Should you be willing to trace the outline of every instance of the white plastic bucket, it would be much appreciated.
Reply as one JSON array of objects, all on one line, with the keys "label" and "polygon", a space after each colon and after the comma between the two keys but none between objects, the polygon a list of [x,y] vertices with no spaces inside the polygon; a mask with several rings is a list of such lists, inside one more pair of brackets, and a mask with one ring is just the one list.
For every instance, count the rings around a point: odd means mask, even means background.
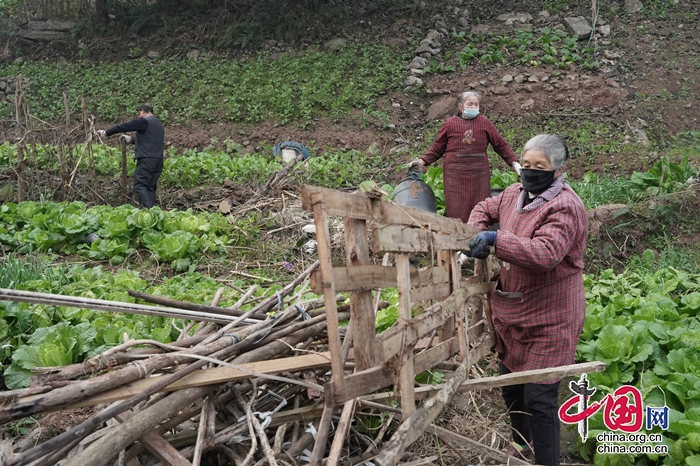
[{"label": "white plastic bucket", "polygon": [[282,160],[286,163],[288,163],[296,158],[297,154],[296,150],[290,149],[282,149]]}]

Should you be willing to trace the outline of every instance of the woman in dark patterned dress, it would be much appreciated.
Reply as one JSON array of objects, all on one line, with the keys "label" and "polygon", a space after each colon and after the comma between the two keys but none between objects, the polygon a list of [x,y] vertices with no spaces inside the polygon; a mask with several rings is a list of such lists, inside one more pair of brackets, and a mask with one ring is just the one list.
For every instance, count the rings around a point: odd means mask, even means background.
[{"label": "woman in dark patterned dress", "polygon": [[[489,246],[493,246],[495,256],[501,263],[498,285],[491,295],[492,317],[497,336],[497,348],[501,374],[562,366],[572,364],[584,321],[586,305],[583,278],[583,269],[588,230],[588,217],[582,201],[566,183],[561,175],[569,151],[558,136],[540,134],[525,144],[522,160],[521,183],[511,185],[499,197],[486,199],[473,209],[468,224],[484,230],[496,222],[501,223],[498,231],[483,231],[471,241],[469,255],[482,258],[488,255]],[[560,437],[557,396],[560,379],[503,387],[503,396],[509,409],[516,449],[534,449],[536,463],[542,465],[559,465]]]},{"label": "woman in dark patterned dress", "polygon": [[443,176],[447,217],[458,218],[466,223],[474,206],[491,195],[489,162],[487,152],[489,143],[506,163],[518,171],[519,166],[517,156],[489,119],[479,113],[480,95],[475,92],[469,91],[461,94],[459,98],[459,113],[448,118],[443,124],[435,141],[427,152],[419,158],[409,163],[408,170],[420,170],[444,156]]}]

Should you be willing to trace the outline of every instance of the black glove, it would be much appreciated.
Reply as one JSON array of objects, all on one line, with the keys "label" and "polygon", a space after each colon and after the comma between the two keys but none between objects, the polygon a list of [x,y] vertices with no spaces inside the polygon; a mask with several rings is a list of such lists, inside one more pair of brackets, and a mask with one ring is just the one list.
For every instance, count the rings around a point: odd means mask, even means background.
[{"label": "black glove", "polygon": [[496,241],[497,235],[497,231],[485,231],[478,234],[478,235],[471,239],[469,244],[470,248],[468,255],[471,257],[479,259],[486,259],[489,255],[491,251],[489,247],[494,245]]}]

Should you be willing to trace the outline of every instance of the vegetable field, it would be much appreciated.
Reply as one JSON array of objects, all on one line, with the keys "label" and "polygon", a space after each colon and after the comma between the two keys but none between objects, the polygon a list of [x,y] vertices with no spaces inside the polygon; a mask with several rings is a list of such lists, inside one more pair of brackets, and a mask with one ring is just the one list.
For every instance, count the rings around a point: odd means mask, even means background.
[{"label": "vegetable field", "polygon": [[[309,185],[388,199],[405,174],[406,163],[428,150],[445,118],[455,113],[455,98],[468,88],[482,93],[481,113],[489,117],[517,154],[533,135],[545,132],[563,136],[571,154],[564,177],[587,207],[591,226],[585,261],[586,319],[576,355],[577,363],[603,361],[608,369],[588,375],[596,403],[626,384],[640,390],[644,406],[668,407],[669,425],[641,431],[660,435],[668,454],[601,454],[596,436],[610,431],[600,411],[589,419],[588,441],[582,442],[573,425],[562,448],[562,462],[603,466],[700,466],[700,143],[696,7],[687,2],[650,0],[635,14],[618,2],[598,3],[592,40],[578,40],[563,26],[565,16],[591,14],[591,2],[520,2],[517,8],[533,13],[529,20],[496,18],[513,7],[508,2],[365,2],[362,7],[341,2],[282,2],[285,22],[276,22],[269,2],[193,1],[203,10],[172,17],[161,15],[162,1],[144,2],[142,16],[128,10],[138,2],[105,2],[121,9],[104,24],[86,20],[55,45],[28,47],[4,38],[0,67],[0,289],[151,306],[142,296],[227,310],[232,318],[253,313],[249,335],[225,334],[225,351],[251,350],[262,342],[278,345],[253,361],[269,361],[284,353],[321,358],[330,346],[322,295],[314,294],[310,269],[319,263],[319,243],[326,239],[335,249],[329,260],[339,268],[358,258],[336,247],[347,239],[344,218],[330,217],[327,238],[315,231],[314,216],[302,208],[300,186]],[[119,367],[99,367],[107,377],[151,351],[166,353],[186,341],[209,338],[205,321],[0,300],[0,388],[7,398],[36,390],[37,368],[52,376],[128,348]],[[221,396],[236,400],[219,415],[201,393],[179,424],[153,426],[165,437],[177,431],[193,464],[205,465],[200,446],[218,435],[229,435],[216,454],[234,464],[271,464],[272,450],[294,442],[298,459],[314,440],[305,411],[320,419],[323,406],[322,386],[331,379],[326,364],[258,380]],[[510,428],[497,389],[482,398],[466,394],[463,406],[448,406],[415,450],[436,464],[489,464],[510,444]],[[166,127],[166,156],[155,209],[136,209],[130,186],[135,166],[130,146],[124,153],[115,138],[99,141],[96,131],[133,118],[135,108],[147,100]],[[334,429],[346,422],[352,438],[338,455],[362,465],[398,427],[401,411],[396,403],[370,401],[333,422]],[[389,335],[401,323],[399,286],[387,286],[366,301],[376,311],[375,333]],[[50,417],[41,414],[4,424],[5,437],[28,446]],[[427,391],[448,381],[458,364],[449,361],[401,381]],[[255,434],[254,415],[281,409],[280,396],[302,412],[286,427],[264,425]],[[464,435],[483,449],[452,448],[437,433],[449,416],[464,419]],[[300,141],[312,155],[288,169],[272,148],[283,141]],[[501,190],[518,181],[517,175],[490,151],[491,190]],[[439,214],[445,215],[443,168],[438,161],[421,178],[434,190]],[[332,330],[347,337],[351,291],[336,296],[343,322]],[[495,376],[495,356],[472,368],[469,378]],[[0,0],[0,20],[10,23],[22,2]],[[56,381],[50,389],[86,382],[88,372]],[[368,267],[391,265],[392,257],[370,251]],[[279,441],[253,446],[267,429],[278,428]],[[176,363],[152,371],[175,377],[186,357]],[[284,337],[312,327],[317,330],[289,343]],[[127,464],[140,453],[124,450],[119,464]],[[294,16],[301,4],[312,4],[313,14]],[[260,22],[238,22],[249,8]],[[475,273],[470,260],[459,269],[465,276]],[[566,378],[560,388],[560,398],[571,396]],[[228,452],[229,441],[251,449]],[[426,309],[416,304],[410,317],[419,318]],[[212,435],[196,441],[199,425]],[[275,323],[257,334],[263,318]],[[355,362],[342,361],[349,375]],[[412,257],[420,267],[427,257]]]}]

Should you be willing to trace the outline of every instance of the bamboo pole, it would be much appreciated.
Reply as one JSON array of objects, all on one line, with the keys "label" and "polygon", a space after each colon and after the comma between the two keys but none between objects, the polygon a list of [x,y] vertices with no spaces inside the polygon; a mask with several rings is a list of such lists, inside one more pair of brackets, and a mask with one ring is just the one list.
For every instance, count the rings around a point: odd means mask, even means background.
[{"label": "bamboo pole", "polygon": [[294,291],[295,288],[308,276],[319,267],[319,261],[316,261],[294,280],[287,285],[281,290],[252,309],[252,316],[261,316],[268,312],[278,305],[279,300]]},{"label": "bamboo pole", "polygon": [[[3,466],[22,466],[42,457],[63,446],[66,442],[79,441],[108,420],[120,413],[132,408],[162,389],[205,365],[207,361],[197,361],[183,369],[163,378],[156,383],[127,400],[114,404],[77,426],[19,455],[14,456],[11,460],[5,462]],[[16,418],[25,417],[24,412],[29,410],[21,409],[22,415]]]},{"label": "bamboo pole", "polygon": [[[148,450],[152,454],[167,466],[193,466],[185,457],[180,454],[178,450],[169,443],[158,433],[154,430],[150,430],[143,433],[140,438],[141,444],[145,446]],[[125,412],[116,416],[117,420],[122,423],[128,422],[133,413],[129,412]],[[111,430],[109,436],[113,433]]]},{"label": "bamboo pole", "polygon": [[149,294],[133,290],[126,290],[129,296],[148,302],[174,308],[202,312],[206,312],[216,314],[220,314],[238,317],[242,316],[245,313],[228,308],[224,308],[212,305],[197,304]]},{"label": "bamboo pole", "polygon": [[232,321],[235,317],[226,315],[169,308],[116,302],[112,301],[88,298],[82,298],[60,295],[8,289],[0,289],[0,300],[4,300],[30,303],[82,308],[107,311],[149,315],[173,318],[202,320],[220,323],[227,323]]},{"label": "bamboo pole", "polygon": [[[117,370],[92,379],[82,380],[61,388],[56,389],[44,395],[0,408],[0,425],[15,420],[60,406],[75,403],[86,398],[146,377],[154,371],[182,363],[190,363],[191,359],[186,357],[184,353],[173,353],[154,356],[128,365]],[[231,349],[231,340],[227,338],[220,338],[216,342],[191,349],[189,354],[198,354],[205,355],[210,354],[214,357],[220,357]],[[156,380],[153,386],[160,386],[164,381]],[[203,366],[207,361],[199,361],[194,363]],[[167,376],[158,379],[167,379],[172,376]],[[182,370],[174,374],[182,374]]]},{"label": "bamboo pole", "polygon": [[127,420],[109,435],[101,438],[88,447],[82,452],[67,462],[66,466],[105,466],[124,448],[138,439],[144,434],[152,429],[162,420],[174,415],[181,409],[210,392],[215,387],[205,387],[207,386],[182,390],[175,392],[148,408],[136,414]]},{"label": "bamboo pole", "polygon": [[[31,377],[30,388],[17,390],[13,397],[24,397],[48,391],[61,386],[59,382],[86,376],[93,375],[106,370],[113,370],[118,367],[133,361],[137,357],[147,353],[152,354],[163,353],[162,349],[157,347],[149,348],[134,349],[113,354],[105,352],[82,362],[58,368],[35,368],[31,371],[37,373]],[[206,335],[200,335],[170,343],[168,346],[186,348],[196,345],[203,341]],[[6,398],[9,392],[0,392],[0,399]],[[114,347],[108,351],[115,351]]]},{"label": "bamboo pole", "polygon": [[[64,444],[66,439],[82,438],[108,419],[134,406],[183,377],[204,366],[208,361],[198,361],[171,375],[158,378],[153,385],[146,388],[134,396],[120,403],[115,404],[76,427],[12,459],[4,466],[22,466],[45,455]],[[66,399],[76,400],[104,390],[104,380],[109,376],[113,378],[115,374],[122,385],[142,376],[141,370],[149,373],[159,365],[153,363],[154,359],[161,364],[172,365],[177,359],[178,354],[154,356],[146,360],[138,367],[134,378],[134,366],[128,366],[124,369],[93,380],[100,382],[90,384],[90,380],[74,384],[57,394],[53,393],[53,406],[69,403]],[[0,409],[0,423],[10,422],[4,419],[14,420],[42,411],[43,407],[35,400],[19,403]],[[316,334],[326,326],[324,321],[313,327],[288,338],[273,350],[272,355],[268,352],[261,352],[248,358],[255,360],[255,356],[265,359],[287,350],[293,345],[308,338],[312,334]],[[191,353],[206,354],[221,346],[225,348],[212,354],[213,358],[224,359],[236,351],[236,346],[245,343],[247,339],[231,347],[229,338],[223,338],[212,344],[193,349]]]}]

